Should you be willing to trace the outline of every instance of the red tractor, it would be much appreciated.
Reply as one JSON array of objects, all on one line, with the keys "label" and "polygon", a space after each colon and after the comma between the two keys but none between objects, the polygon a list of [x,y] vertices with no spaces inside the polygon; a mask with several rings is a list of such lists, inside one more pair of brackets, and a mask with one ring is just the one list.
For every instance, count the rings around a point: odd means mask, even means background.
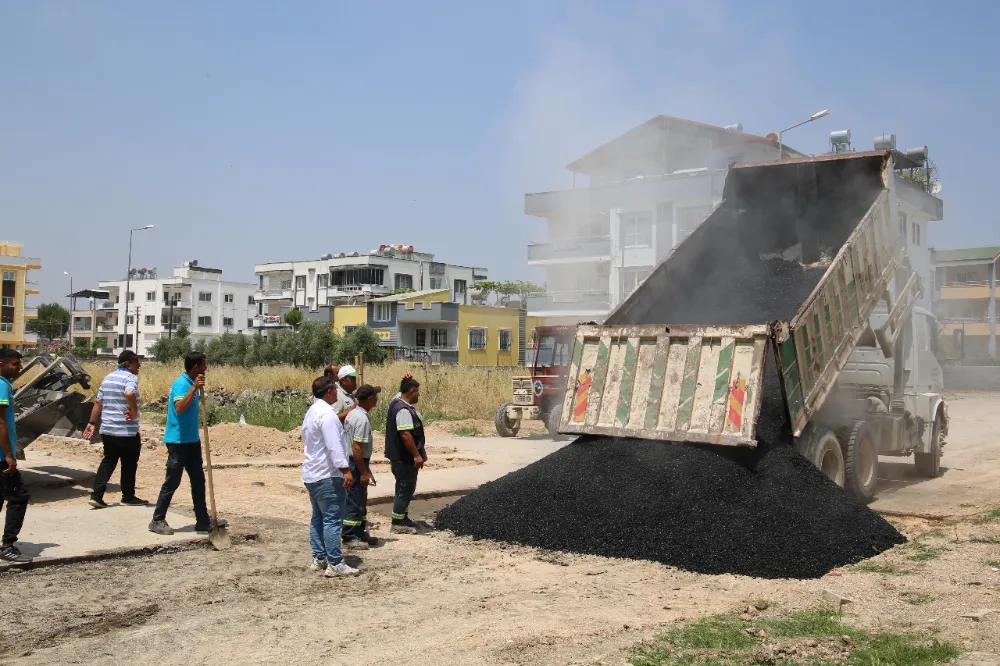
[{"label": "red tractor", "polygon": [[535,344],[530,376],[514,377],[512,381],[512,402],[506,402],[498,407],[495,414],[495,425],[499,436],[514,437],[519,430],[522,419],[541,419],[545,424],[551,436],[556,437],[562,408],[575,331],[574,326],[538,326],[535,330]]}]

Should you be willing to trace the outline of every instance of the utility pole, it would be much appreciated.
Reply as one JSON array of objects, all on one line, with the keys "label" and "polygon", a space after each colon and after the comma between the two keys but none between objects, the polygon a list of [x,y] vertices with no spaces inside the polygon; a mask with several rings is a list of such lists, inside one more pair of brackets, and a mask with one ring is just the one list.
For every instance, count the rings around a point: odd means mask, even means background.
[{"label": "utility pole", "polygon": [[126,278],[126,282],[125,305],[124,309],[125,317],[125,334],[123,337],[123,346],[126,346],[128,329],[127,319],[129,311],[130,289],[131,268],[132,236],[134,231],[138,231],[152,229],[155,225],[146,225],[142,227],[130,229],[129,239],[128,262],[128,266]]}]

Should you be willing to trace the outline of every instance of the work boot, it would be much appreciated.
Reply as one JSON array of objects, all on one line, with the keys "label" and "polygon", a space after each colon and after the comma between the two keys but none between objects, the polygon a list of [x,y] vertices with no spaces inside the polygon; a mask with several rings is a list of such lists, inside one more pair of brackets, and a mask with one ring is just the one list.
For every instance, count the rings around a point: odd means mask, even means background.
[{"label": "work boot", "polygon": [[371,547],[375,547],[379,546],[381,542],[378,537],[372,535],[366,532],[362,539],[366,543]]},{"label": "work boot", "polygon": [[369,549],[369,543],[363,539],[357,538],[352,538],[343,541],[343,548],[350,550],[365,550]]},{"label": "work boot", "polygon": [[357,575],[360,573],[359,569],[349,566],[342,560],[339,564],[333,565],[328,564],[324,574],[327,577],[336,577]]},{"label": "work boot", "polygon": [[121,504],[129,506],[149,506],[149,501],[136,497],[131,498],[124,498],[121,500]]},{"label": "work boot", "polygon": [[0,547],[0,561],[12,563],[28,563],[32,561],[33,557],[25,555],[14,545],[12,543],[11,545]]},{"label": "work boot", "polygon": [[101,498],[95,497],[91,497],[88,503],[91,506],[96,509],[100,509],[107,508],[109,505]]},{"label": "work boot", "polygon": [[162,535],[173,535],[174,531],[167,523],[165,520],[152,520],[148,527],[151,532]]},{"label": "work boot", "polygon": [[321,558],[313,557],[310,567],[311,571],[324,571],[327,567],[327,561]]},{"label": "work boot", "polygon": [[418,527],[410,520],[407,518],[400,521],[394,521],[390,528],[390,533],[397,534],[418,534]]},{"label": "work boot", "polygon": [[[213,523],[210,518],[209,523],[200,523],[196,524],[195,529],[196,532],[207,533],[213,531]],[[219,529],[228,527],[228,522],[224,519],[219,518],[214,524],[218,526]]]}]

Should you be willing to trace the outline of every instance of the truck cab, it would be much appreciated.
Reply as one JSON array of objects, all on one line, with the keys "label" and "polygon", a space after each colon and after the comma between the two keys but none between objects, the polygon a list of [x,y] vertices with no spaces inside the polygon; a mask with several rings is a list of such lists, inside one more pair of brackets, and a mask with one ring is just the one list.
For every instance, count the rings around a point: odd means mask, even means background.
[{"label": "truck cab", "polygon": [[495,424],[498,434],[505,437],[512,437],[516,435],[523,419],[538,419],[544,421],[550,434],[556,435],[575,333],[575,326],[540,326],[535,329],[534,351],[530,375],[512,378],[512,400],[499,406],[495,415]]}]

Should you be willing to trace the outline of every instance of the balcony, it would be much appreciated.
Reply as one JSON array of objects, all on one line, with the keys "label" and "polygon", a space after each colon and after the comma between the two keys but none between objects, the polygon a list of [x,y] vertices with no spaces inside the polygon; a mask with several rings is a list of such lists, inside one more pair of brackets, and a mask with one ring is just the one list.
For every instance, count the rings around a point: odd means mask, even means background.
[{"label": "balcony", "polygon": [[[949,299],[988,299],[990,296],[990,287],[988,281],[971,281],[967,282],[958,282],[948,283],[942,286],[940,292],[940,297],[942,300]],[[994,287],[994,295],[1000,295],[996,284]]]},{"label": "balcony", "polygon": [[23,317],[26,319],[37,319],[38,315],[38,309],[34,307],[24,307],[22,311]]},{"label": "balcony", "polygon": [[29,332],[23,332],[22,338],[26,344],[37,344],[38,340],[37,333]]},{"label": "balcony", "polygon": [[574,290],[572,291],[553,291],[529,296],[527,300],[528,313],[532,315],[555,315],[564,314],[568,316],[576,315],[587,316],[603,316],[611,309],[611,293],[607,290]]},{"label": "balcony", "polygon": [[98,304],[97,309],[104,310],[117,310],[120,304],[116,301],[102,301]]},{"label": "balcony", "polygon": [[39,292],[38,281],[34,280],[25,280],[25,294],[33,295],[37,295]]},{"label": "balcony", "polygon": [[286,289],[258,289],[254,294],[255,301],[280,300],[291,300],[293,292],[291,288]]},{"label": "balcony", "polygon": [[253,324],[254,328],[290,328],[281,315],[257,315],[253,317]]},{"label": "balcony", "polygon": [[112,323],[102,322],[98,324],[98,330],[104,332],[112,332],[116,331],[117,327],[117,323]]},{"label": "balcony", "polygon": [[600,236],[596,237],[557,239],[549,242],[528,244],[528,263],[537,265],[541,264],[571,262],[586,260],[610,260],[611,246],[610,236]]},{"label": "balcony", "polygon": [[398,361],[423,362],[425,359],[432,363],[443,364],[458,364],[459,349],[455,348],[442,349],[436,348],[402,347],[396,347],[394,359]]},{"label": "balcony", "polygon": [[162,310],[169,311],[171,307],[175,310],[182,309],[191,309],[193,306],[193,302],[191,298],[183,298],[174,300],[172,305],[168,302],[161,302],[160,306]]}]

